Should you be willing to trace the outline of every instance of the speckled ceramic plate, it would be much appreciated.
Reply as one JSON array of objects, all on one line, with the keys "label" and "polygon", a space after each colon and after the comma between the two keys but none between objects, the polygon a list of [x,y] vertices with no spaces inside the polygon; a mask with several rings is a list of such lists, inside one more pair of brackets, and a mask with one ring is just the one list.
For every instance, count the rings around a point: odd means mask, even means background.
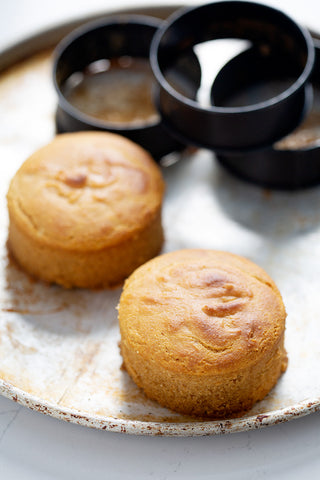
[{"label": "speckled ceramic plate", "polygon": [[[179,415],[163,408],[146,398],[121,368],[121,358],[118,347],[119,335],[116,309],[121,290],[92,292],[80,290],[66,290],[31,280],[8,259],[6,248],[7,217],[5,196],[10,178],[30,153],[54,137],[54,117],[56,98],[51,81],[51,46],[74,25],[69,24],[38,35],[0,55],[0,120],[0,170],[0,247],[1,257],[0,280],[0,393],[28,407],[64,420],[105,430],[135,434],[170,435],[205,435],[253,429],[289,420],[318,410],[320,403],[320,384],[318,368],[320,361],[320,323],[318,319],[320,308],[319,284],[320,272],[320,188],[293,193],[270,192],[241,182],[231,177],[219,167],[212,153],[205,151],[190,152],[169,160],[163,171],[168,186],[164,207],[164,223],[166,234],[165,251],[188,247],[201,247],[227,250],[248,257],[263,267],[274,279],[282,292],[288,313],[286,339],[289,362],[288,369],[272,392],[243,417],[221,421],[202,420]],[[164,17],[174,8],[150,9],[142,12]]]}]

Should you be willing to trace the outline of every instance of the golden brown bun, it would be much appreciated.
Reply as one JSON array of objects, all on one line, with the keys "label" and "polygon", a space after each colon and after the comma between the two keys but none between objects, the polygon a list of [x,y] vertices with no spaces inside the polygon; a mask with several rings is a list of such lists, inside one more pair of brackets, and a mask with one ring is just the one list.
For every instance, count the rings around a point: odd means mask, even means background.
[{"label": "golden brown bun", "polygon": [[204,416],[225,417],[241,413],[263,398],[275,384],[286,367],[286,354],[284,349],[285,311],[281,296],[275,284],[264,270],[245,258],[225,252],[206,250],[182,250],[160,256],[139,267],[126,281],[119,305],[119,320],[121,335],[121,351],[127,371],[148,396],[163,405],[181,413]]},{"label": "golden brown bun", "polygon": [[118,284],[137,267],[154,256],[160,251],[163,241],[161,221],[161,212],[164,184],[159,168],[145,150],[127,139],[110,133],[94,132],[81,132],[59,135],[49,144],[34,153],[20,168],[11,182],[7,197],[10,222],[8,245],[13,255],[21,266],[29,273],[44,280],[57,283],[67,287],[103,287]]}]

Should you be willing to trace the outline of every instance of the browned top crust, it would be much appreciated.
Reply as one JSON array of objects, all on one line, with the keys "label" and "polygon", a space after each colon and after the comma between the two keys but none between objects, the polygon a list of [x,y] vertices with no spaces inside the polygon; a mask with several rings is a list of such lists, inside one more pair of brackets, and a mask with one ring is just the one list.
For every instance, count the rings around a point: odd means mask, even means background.
[{"label": "browned top crust", "polygon": [[160,256],[139,267],[126,281],[119,307],[119,319],[122,338],[128,347],[139,353],[143,358],[152,360],[170,371],[185,373],[189,372],[195,375],[227,373],[247,367],[263,358],[276,348],[283,338],[286,314],[281,296],[275,284],[265,271],[247,259],[229,253],[210,250],[181,250]]},{"label": "browned top crust", "polygon": [[27,159],[12,179],[7,197],[10,216],[14,216],[15,221],[22,230],[45,244],[53,247],[80,251],[87,250],[96,250],[121,243],[145,227],[158,214],[161,207],[164,185],[160,170],[149,154],[139,146],[118,135],[101,132],[79,132],[58,135],[51,143],[37,151]]}]

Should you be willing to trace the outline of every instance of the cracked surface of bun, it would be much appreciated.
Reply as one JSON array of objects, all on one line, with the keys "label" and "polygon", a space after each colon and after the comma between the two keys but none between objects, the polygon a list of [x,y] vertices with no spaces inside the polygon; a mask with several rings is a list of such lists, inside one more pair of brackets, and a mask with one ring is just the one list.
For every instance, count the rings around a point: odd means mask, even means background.
[{"label": "cracked surface of bun", "polygon": [[119,318],[121,334],[121,349],[125,366],[134,380],[149,396],[163,405],[183,413],[223,417],[247,410],[258,400],[262,399],[275,384],[286,365],[286,356],[284,348],[285,310],[281,296],[275,284],[265,271],[245,258],[225,252],[206,250],[182,250],[157,257],[135,271],[126,282],[119,306]]},{"label": "cracked surface of bun", "polygon": [[[10,219],[9,238],[9,247],[17,261],[30,273],[38,277],[67,286],[82,286],[86,287],[104,286],[121,281],[139,265],[159,252],[163,239],[161,224],[161,209],[164,186],[160,170],[148,153],[136,144],[118,135],[99,132],[81,132],[59,135],[49,144],[37,151],[27,159],[12,179],[7,198]],[[53,262],[59,263],[59,268],[54,267]],[[98,262],[104,262],[99,268]],[[45,255],[49,257],[46,262]]]}]

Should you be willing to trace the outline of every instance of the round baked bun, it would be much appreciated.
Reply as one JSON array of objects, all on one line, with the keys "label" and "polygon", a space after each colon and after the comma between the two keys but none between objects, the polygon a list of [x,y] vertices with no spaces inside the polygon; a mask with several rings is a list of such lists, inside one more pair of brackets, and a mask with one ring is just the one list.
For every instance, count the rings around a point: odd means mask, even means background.
[{"label": "round baked bun", "polygon": [[140,267],[126,280],[119,306],[119,320],[121,335],[121,351],[126,369],[138,386],[142,388],[148,397],[173,410],[185,414],[223,418],[238,415],[251,408],[255,402],[264,398],[276,383],[280,375],[286,369],[286,353],[284,348],[285,310],[281,296],[275,284],[265,271],[247,259],[229,253],[210,250],[182,250],[159,256]]},{"label": "round baked bun", "polygon": [[107,287],[119,284],[137,267],[160,252],[163,241],[163,233],[161,223],[161,212],[164,184],[159,168],[147,152],[139,146],[118,135],[100,132],[80,132],[58,135],[51,143],[37,151],[27,159],[12,179],[7,196],[9,216],[9,229],[8,246],[13,256],[24,269],[35,277],[67,287],[83,287],[88,288]]}]

